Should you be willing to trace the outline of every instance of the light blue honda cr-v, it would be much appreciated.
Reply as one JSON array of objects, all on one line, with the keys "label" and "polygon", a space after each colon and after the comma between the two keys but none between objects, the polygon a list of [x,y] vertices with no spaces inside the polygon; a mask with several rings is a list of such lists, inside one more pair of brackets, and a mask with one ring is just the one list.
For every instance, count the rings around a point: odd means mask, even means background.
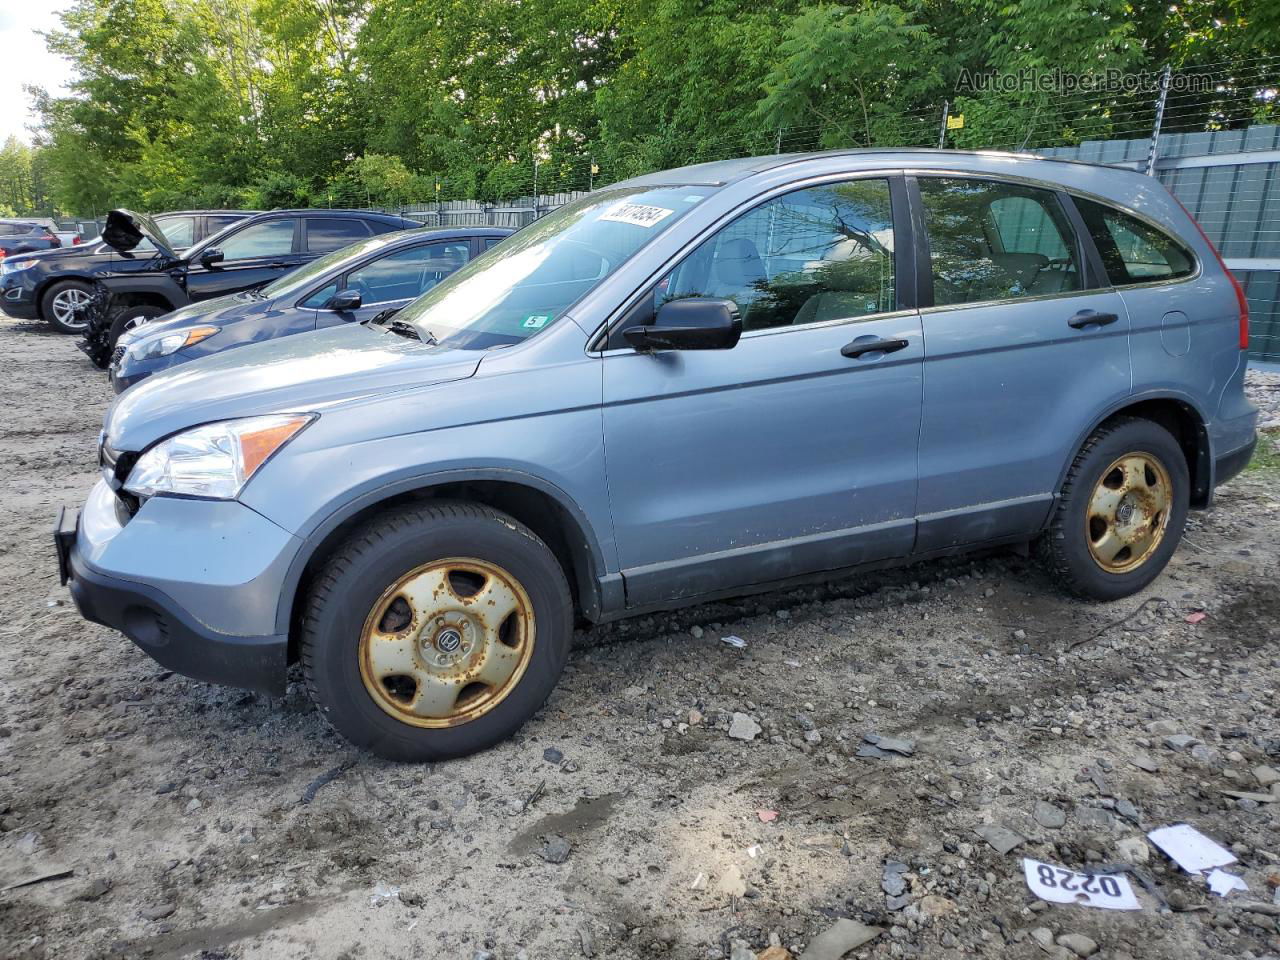
[{"label": "light blue honda cr-v", "polygon": [[467,754],[508,736],[544,702],[564,665],[575,620],[596,622],[867,565],[898,562],[991,544],[1036,541],[1060,581],[1080,595],[1108,601],[1137,591],[1159,574],[1178,544],[1188,509],[1209,506],[1215,486],[1242,470],[1253,450],[1256,412],[1243,394],[1247,315],[1242,292],[1196,225],[1157,181],[1127,170],[1009,155],[875,150],[740,160],[666,171],[599,190],[520,231],[382,324],[353,325],[250,346],[187,364],[123,392],[107,415],[100,451],[103,476],[80,511],[65,510],[56,533],[63,573],[84,616],[121,630],[162,664],[191,676],[278,693],[295,658],[322,713],[348,739],[385,757],[418,760]]}]

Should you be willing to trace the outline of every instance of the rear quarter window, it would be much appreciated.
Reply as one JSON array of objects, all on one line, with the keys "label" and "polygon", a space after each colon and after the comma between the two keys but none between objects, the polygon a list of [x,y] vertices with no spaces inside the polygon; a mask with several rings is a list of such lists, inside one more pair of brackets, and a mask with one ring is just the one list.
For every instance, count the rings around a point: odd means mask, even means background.
[{"label": "rear quarter window", "polygon": [[1110,282],[1117,286],[1178,279],[1192,275],[1196,268],[1195,258],[1185,245],[1168,233],[1113,207],[1090,200],[1074,198],[1077,206],[1103,261]]}]

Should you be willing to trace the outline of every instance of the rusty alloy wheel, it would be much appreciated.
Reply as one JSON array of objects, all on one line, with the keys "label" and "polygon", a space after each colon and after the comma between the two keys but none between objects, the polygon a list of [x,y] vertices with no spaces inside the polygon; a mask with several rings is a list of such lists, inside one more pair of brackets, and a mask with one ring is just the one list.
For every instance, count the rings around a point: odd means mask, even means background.
[{"label": "rusty alloy wheel", "polygon": [[1091,557],[1105,572],[1123,574],[1140,567],[1159,546],[1164,538],[1169,519],[1173,493],[1169,472],[1159,458],[1147,452],[1130,452],[1116,459],[1102,474],[1091,496],[1085,519],[1087,541]]},{"label": "rusty alloy wheel", "polygon": [[358,651],[361,676],[368,693],[382,710],[403,723],[422,728],[452,728],[475,719],[492,710],[518,685],[531,659],[535,641],[535,622],[532,603],[522,585],[504,568],[477,558],[447,558],[414,568],[389,587],[372,607],[361,632]]}]

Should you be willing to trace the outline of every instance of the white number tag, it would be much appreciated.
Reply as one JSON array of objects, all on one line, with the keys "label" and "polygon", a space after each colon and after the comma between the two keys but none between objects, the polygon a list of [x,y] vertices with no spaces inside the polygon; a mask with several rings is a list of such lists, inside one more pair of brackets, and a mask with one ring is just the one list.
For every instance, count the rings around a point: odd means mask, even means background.
[{"label": "white number tag", "polygon": [[1024,858],[1023,863],[1027,885],[1040,899],[1051,902],[1118,910],[1139,910],[1141,907],[1127,877],[1121,874],[1085,874],[1054,865]]}]

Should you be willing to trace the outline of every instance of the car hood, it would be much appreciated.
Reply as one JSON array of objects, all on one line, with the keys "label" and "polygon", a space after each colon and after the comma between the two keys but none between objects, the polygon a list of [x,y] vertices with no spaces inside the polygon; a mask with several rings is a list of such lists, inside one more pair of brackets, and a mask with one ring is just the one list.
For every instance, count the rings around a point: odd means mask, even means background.
[{"label": "car hood", "polygon": [[141,451],[163,437],[202,423],[248,416],[284,412],[319,412],[346,401],[468,378],[474,374],[482,356],[481,352],[441,348],[395,334],[384,328],[356,324],[258,343],[206,357],[155,375],[120,394],[108,412],[104,430],[109,444],[117,451]]},{"label": "car hood", "polygon": [[156,223],[149,217],[123,208],[110,211],[107,216],[106,225],[102,234],[103,241],[109,246],[117,251],[127,253],[136,248],[145,237],[166,257],[175,260],[180,258]]}]

